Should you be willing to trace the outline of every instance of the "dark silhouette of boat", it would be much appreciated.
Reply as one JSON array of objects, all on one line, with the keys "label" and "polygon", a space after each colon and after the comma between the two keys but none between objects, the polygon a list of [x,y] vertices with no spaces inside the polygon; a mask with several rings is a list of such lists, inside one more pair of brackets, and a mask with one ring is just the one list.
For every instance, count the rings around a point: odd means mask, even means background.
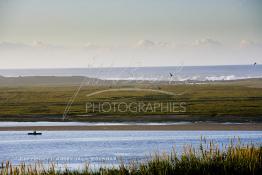
[{"label": "dark silhouette of boat", "polygon": [[28,133],[28,135],[42,135],[42,133],[38,132],[38,134],[35,130],[34,132]]}]

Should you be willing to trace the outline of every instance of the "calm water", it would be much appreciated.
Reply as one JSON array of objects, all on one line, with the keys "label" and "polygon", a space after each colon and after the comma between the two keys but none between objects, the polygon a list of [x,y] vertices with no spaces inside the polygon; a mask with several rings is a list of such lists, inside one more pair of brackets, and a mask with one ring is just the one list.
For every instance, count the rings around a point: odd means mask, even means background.
[{"label": "calm water", "polygon": [[17,131],[2,131],[0,134],[0,161],[9,160],[16,164],[22,161],[28,162],[34,162],[38,160],[45,162],[55,161],[59,163],[67,163],[71,167],[76,167],[86,162],[90,162],[92,166],[99,166],[114,165],[118,164],[120,158],[124,161],[136,160],[140,161],[146,159],[151,153],[167,151],[168,153],[175,146],[178,153],[181,153],[185,144],[190,144],[199,148],[200,138],[202,136],[208,140],[212,139],[219,144],[229,144],[231,138],[240,138],[243,144],[253,143],[257,145],[262,145],[262,131],[61,131],[57,132],[53,131],[43,131],[43,135],[39,136],[28,136],[27,132]]},{"label": "calm water", "polygon": [[169,72],[174,75],[171,79],[180,81],[191,80],[197,80],[201,81],[210,80],[230,80],[248,78],[262,78],[262,65],[258,65],[254,66],[251,64],[249,65],[240,65],[218,66],[194,66],[160,67],[141,67],[137,68],[133,67],[125,68],[83,68],[61,69],[10,69],[0,70],[0,75],[5,76],[10,76],[14,77],[21,76],[85,76],[98,78],[103,79],[112,79],[117,80],[121,79],[134,80],[169,80],[170,78]]}]

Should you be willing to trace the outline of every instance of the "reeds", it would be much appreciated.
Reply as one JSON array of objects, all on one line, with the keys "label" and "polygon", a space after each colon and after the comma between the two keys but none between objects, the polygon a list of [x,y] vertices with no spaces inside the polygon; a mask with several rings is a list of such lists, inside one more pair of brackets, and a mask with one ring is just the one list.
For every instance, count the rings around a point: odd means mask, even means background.
[{"label": "reeds", "polygon": [[222,148],[212,142],[208,144],[200,144],[198,150],[191,146],[185,146],[182,155],[177,155],[175,150],[168,154],[156,154],[150,157],[149,161],[143,162],[134,162],[127,165],[122,164],[118,167],[112,168],[101,168],[98,170],[91,170],[88,164],[85,165],[83,169],[75,170],[71,170],[65,167],[63,170],[56,168],[56,164],[52,163],[45,167],[42,163],[38,162],[33,165],[27,165],[23,163],[18,166],[14,166],[9,162],[2,163],[0,169],[1,175],[94,175],[98,174],[105,175],[168,175],[242,175],[256,175],[262,173],[262,146],[248,145],[241,145],[240,143],[234,144],[233,142],[229,145]]}]

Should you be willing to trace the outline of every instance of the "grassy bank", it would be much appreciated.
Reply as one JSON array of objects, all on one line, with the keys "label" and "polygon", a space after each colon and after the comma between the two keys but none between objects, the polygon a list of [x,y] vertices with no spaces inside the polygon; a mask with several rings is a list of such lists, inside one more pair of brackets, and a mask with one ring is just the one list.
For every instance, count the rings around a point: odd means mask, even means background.
[{"label": "grassy bank", "polygon": [[12,164],[8,162],[2,164],[1,175],[77,175],[94,175],[98,174],[107,175],[158,175],[169,175],[173,174],[182,175],[245,175],[249,174],[254,175],[261,174],[262,168],[262,147],[256,147],[252,145],[246,146],[241,145],[229,146],[221,150],[218,149],[214,144],[210,143],[207,148],[202,148],[205,146],[201,145],[199,149],[195,149],[186,146],[182,156],[177,156],[175,151],[169,155],[168,154],[156,155],[147,161],[142,163],[133,162],[128,165],[122,164],[118,167],[110,168],[101,168],[98,170],[93,171],[89,168],[88,164],[84,166],[84,168],[80,170],[71,170],[66,168],[62,170],[56,168],[55,164],[50,164],[49,167],[45,167],[41,164],[37,163],[34,165],[28,165],[22,164],[19,166],[12,166]]},{"label": "grassy bank", "polygon": [[[84,85],[76,96],[68,112],[68,116],[67,120],[82,121],[155,121],[159,122],[164,121],[202,121],[235,122],[245,122],[249,121],[262,122],[262,102],[261,79],[254,79],[254,80],[222,82],[201,84],[186,84],[146,83],[117,84],[107,85]],[[35,85],[29,84],[28,85],[0,87],[0,120],[5,121],[60,121],[67,104],[78,88],[76,85],[59,85],[39,84]],[[152,105],[159,103],[166,104],[175,102],[178,109],[171,111],[163,111],[159,109],[133,112],[128,111],[124,112],[120,110],[103,112],[98,110],[99,105],[104,102],[117,103],[119,104],[123,102],[128,104],[137,103],[141,103]],[[130,89],[134,88],[145,89],[140,91],[134,91],[130,90],[124,91],[114,91],[112,90],[122,88]],[[92,103],[95,107],[95,111],[88,109],[86,112],[86,103]],[[170,95],[157,92],[158,91],[169,92],[180,95]],[[87,95],[100,91],[106,91],[89,97]],[[183,103],[185,110],[178,105]]]}]

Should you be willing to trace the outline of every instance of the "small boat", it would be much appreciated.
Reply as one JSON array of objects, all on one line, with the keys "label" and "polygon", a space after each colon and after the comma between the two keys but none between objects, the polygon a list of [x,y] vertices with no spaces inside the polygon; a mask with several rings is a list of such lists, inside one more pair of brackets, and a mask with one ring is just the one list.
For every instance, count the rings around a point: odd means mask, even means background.
[{"label": "small boat", "polygon": [[43,134],[39,132],[38,134],[35,130],[34,132],[28,133],[28,135],[41,135]]}]

